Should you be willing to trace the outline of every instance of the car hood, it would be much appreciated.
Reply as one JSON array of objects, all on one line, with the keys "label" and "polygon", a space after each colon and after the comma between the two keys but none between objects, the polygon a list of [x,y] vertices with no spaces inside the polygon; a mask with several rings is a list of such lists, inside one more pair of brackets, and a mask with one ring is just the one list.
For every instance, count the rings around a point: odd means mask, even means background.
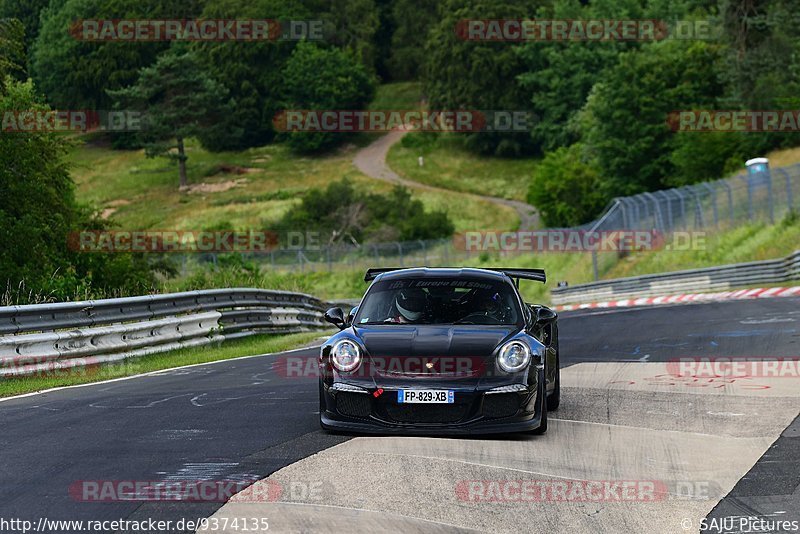
[{"label": "car hood", "polygon": [[519,328],[514,326],[456,325],[373,325],[354,328],[354,333],[361,341],[368,355],[369,373],[379,386],[428,379],[451,379],[459,381],[465,386],[476,383],[481,377],[494,370],[494,351],[498,345],[518,332]]}]

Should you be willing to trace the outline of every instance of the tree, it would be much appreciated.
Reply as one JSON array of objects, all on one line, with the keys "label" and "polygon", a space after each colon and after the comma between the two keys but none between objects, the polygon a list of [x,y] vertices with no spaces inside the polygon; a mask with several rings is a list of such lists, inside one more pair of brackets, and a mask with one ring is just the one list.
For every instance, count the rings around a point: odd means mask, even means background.
[{"label": "tree", "polygon": [[26,59],[23,63],[27,63],[27,49],[30,44],[34,42],[38,34],[41,11],[48,6],[50,0],[0,0],[0,19],[7,18],[18,19],[23,27],[25,48],[24,55]]},{"label": "tree", "polygon": [[380,24],[379,13],[374,0],[331,0],[330,12],[327,16],[331,19],[332,24],[331,41],[335,46],[352,54],[370,73],[374,73],[377,59],[377,49],[375,43],[375,35]]},{"label": "tree", "polygon": [[568,147],[562,147],[548,153],[537,167],[528,194],[528,201],[536,206],[541,215],[543,223],[550,227],[566,227],[579,225],[591,221],[610,199],[602,191],[600,175],[595,165],[587,161],[584,149],[579,143]]},{"label": "tree", "polygon": [[392,80],[392,75],[389,71],[388,63],[392,50],[392,37],[395,31],[395,22],[392,11],[395,0],[376,0],[376,6],[378,13],[378,26],[374,37],[376,55],[375,70],[380,79],[385,82]]},{"label": "tree", "polygon": [[[54,133],[34,132],[0,133],[0,160],[4,161],[0,169],[0,269],[3,285],[28,279],[34,285],[40,284],[66,261],[66,234],[75,222],[75,204],[73,188],[65,159],[68,144]],[[43,111],[48,109],[35,94],[32,82],[22,83],[6,78],[0,95],[0,114],[24,109]]]},{"label": "tree", "polygon": [[640,50],[631,50],[620,55],[618,61],[594,87],[579,118],[582,138],[604,178],[604,191],[609,196],[627,195],[664,188],[667,179],[674,171],[670,156],[675,142],[675,134],[668,129],[666,119],[671,111],[687,109],[713,109],[718,97],[722,94],[722,86],[715,72],[719,51],[718,46],[702,42],[665,41],[642,46]]},{"label": "tree", "polygon": [[[285,95],[285,108],[300,110],[363,110],[373,97],[375,88],[375,80],[358,60],[350,54],[335,48],[324,48],[309,42],[301,42],[296,47],[283,72]],[[288,134],[288,143],[294,149],[301,152],[316,152],[328,149],[345,139],[345,134],[337,133],[296,131]]]},{"label": "tree", "polygon": [[[726,46],[722,59],[721,75],[726,85],[725,100],[729,107],[757,110],[784,109],[797,109],[800,104],[800,36],[797,30],[797,2],[793,0],[721,0],[718,5],[723,24],[722,39]],[[755,154],[766,152],[776,147],[797,145],[798,136],[784,133],[751,133],[744,141],[749,152]]]},{"label": "tree", "polygon": [[[423,70],[423,87],[429,101],[429,108],[433,110],[530,110],[529,98],[517,81],[517,77],[525,71],[525,65],[516,52],[517,46],[512,43],[468,40],[456,33],[457,25],[466,19],[528,19],[536,6],[532,1],[515,2],[502,0],[444,0],[439,11],[439,21],[430,29],[424,53],[426,58]],[[477,152],[504,156],[520,155],[532,151],[530,132],[481,132],[466,134],[465,140],[468,147]]]},{"label": "tree", "polygon": [[416,80],[420,77],[425,55],[425,45],[429,31],[438,14],[439,0],[394,0],[392,7],[392,18],[395,28],[391,38],[391,54],[388,61],[389,72],[394,80]]},{"label": "tree", "polygon": [[715,180],[741,169],[744,162],[752,156],[748,151],[750,132],[708,132],[696,133],[689,132],[676,135],[675,146],[669,157],[675,171],[666,179],[666,185],[678,187],[699,182]]},{"label": "tree", "polygon": [[166,156],[178,161],[181,188],[187,187],[188,182],[186,168],[187,158],[184,143],[187,138],[197,136],[221,123],[235,105],[226,100],[226,89],[209,76],[201,67],[195,55],[184,46],[175,46],[159,57],[154,66],[142,68],[135,84],[127,88],[108,92],[119,101],[117,105],[139,110],[143,112],[141,138],[149,157]]},{"label": "tree", "polygon": [[537,118],[531,133],[537,151],[546,152],[577,142],[581,136],[574,119],[583,106],[594,84],[601,79],[606,68],[614,64],[618,55],[612,43],[593,43],[588,46],[583,42],[573,43],[533,43],[520,48],[520,55],[527,62],[529,71],[519,76],[519,82],[529,95],[533,111]]},{"label": "tree", "polygon": [[[283,70],[297,42],[286,40],[252,42],[230,41],[193,43],[192,47],[204,70],[225,86],[231,98],[236,101],[236,107],[226,123],[213,131],[202,132],[200,136],[203,146],[213,151],[234,150],[263,145],[274,140],[273,118],[281,108],[285,95],[283,79]],[[222,0],[207,3],[201,17],[211,19],[238,18],[266,18],[278,20],[301,20],[313,18],[309,7],[299,0]]]},{"label": "tree", "polygon": [[44,92],[50,104],[58,108],[104,110],[110,109],[112,102],[106,90],[114,90],[134,83],[141,68],[151,65],[159,54],[168,48],[169,42],[132,42],[110,41],[92,42],[75,38],[69,30],[74,21],[82,19],[194,19],[199,13],[201,0],[62,0],[52,2],[49,7],[42,11],[39,34],[31,49],[31,74],[38,88]]},{"label": "tree", "polygon": [[[138,294],[149,291],[154,285],[153,275],[143,257],[129,254],[93,254],[72,250],[68,247],[70,232],[81,230],[100,230],[108,227],[108,222],[98,219],[92,211],[76,203],[66,155],[71,143],[53,131],[0,132],[0,217],[0,289],[16,293],[19,303],[46,298],[61,300],[91,297],[93,293]],[[46,112],[50,109],[36,93],[30,81],[23,83],[7,78],[0,85],[0,114],[25,110]]]},{"label": "tree", "polygon": [[24,72],[24,29],[21,22],[16,19],[0,19],[0,82],[4,81],[6,77],[10,75],[15,76]]}]

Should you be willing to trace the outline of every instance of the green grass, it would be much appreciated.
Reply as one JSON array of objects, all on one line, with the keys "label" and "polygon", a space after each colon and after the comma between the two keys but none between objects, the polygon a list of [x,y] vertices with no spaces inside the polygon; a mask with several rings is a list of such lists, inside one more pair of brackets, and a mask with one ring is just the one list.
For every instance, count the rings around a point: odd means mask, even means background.
[{"label": "green grass", "polygon": [[368,107],[371,110],[400,110],[417,109],[420,105],[422,89],[420,82],[398,82],[380,85],[377,90],[375,97]]},{"label": "green grass", "polygon": [[[271,145],[238,152],[210,153],[191,140],[187,147],[190,191],[179,192],[177,168],[164,158],[147,159],[142,151],[119,151],[89,143],[80,143],[71,155],[78,199],[106,212],[119,228],[138,230],[156,229],[173,230],[235,229],[240,230],[269,227],[296,204],[303,192],[345,178],[364,191],[386,194],[392,187],[388,184],[365,176],[351,164],[357,145],[347,145],[332,154],[316,157],[299,157],[281,145]],[[512,209],[498,209],[494,204],[463,195],[412,189],[413,196],[420,199],[427,208],[445,210],[460,231],[486,227],[511,230],[518,222]],[[235,172],[217,172],[224,167]]]},{"label": "green grass", "polygon": [[[800,248],[800,219],[788,218],[775,225],[755,224],[707,235],[701,248],[689,250],[662,249],[632,253],[621,258],[614,252],[602,252],[597,255],[601,280],[722,265],[726,264],[785,257]],[[341,267],[333,271],[277,273],[265,270],[256,275],[236,271],[222,270],[200,273],[193,278],[169,281],[168,289],[173,291],[214,287],[227,287],[236,286],[274,288],[309,293],[324,299],[359,298],[367,286],[362,280],[368,260],[353,270]],[[565,253],[551,252],[504,257],[494,254],[483,254],[449,259],[449,264],[477,267],[530,267],[544,268],[549,276],[547,284],[524,282],[521,287],[524,296],[531,302],[550,303],[550,291],[560,281],[566,281],[571,285],[593,281],[592,261],[590,253]],[[423,265],[422,260],[416,261],[407,258],[404,265]],[[384,260],[382,264],[398,263]]]},{"label": "green grass", "polygon": [[[512,159],[483,157],[464,150],[457,133],[438,137],[432,144],[418,137],[423,136],[432,136],[436,134],[420,132],[413,134],[419,139],[420,147],[410,148],[400,143],[392,147],[387,158],[390,167],[401,175],[412,180],[430,185],[458,191],[525,201],[529,184],[535,171],[537,160],[533,158]],[[419,155],[424,157],[424,165],[420,167],[418,161]]]},{"label": "green grass", "polygon": [[[387,193],[391,185],[364,176],[351,163],[357,149],[375,139],[375,134],[358,134],[350,142],[328,155],[301,158],[281,145],[269,145],[238,152],[208,153],[192,140],[188,144],[189,183],[195,188],[187,192],[179,192],[177,168],[164,158],[147,159],[142,151],[116,151],[92,141],[92,135],[75,138],[78,146],[71,155],[78,198],[110,213],[115,226],[125,229],[164,229],[173,230],[234,229],[244,230],[268,227],[293,208],[304,192],[346,177],[364,192]],[[457,232],[479,229],[516,229],[519,221],[514,210],[476,199],[472,193],[523,200],[538,161],[534,158],[512,159],[482,157],[469,153],[462,146],[457,133],[437,137],[423,133],[411,133],[405,146],[398,144],[388,153],[389,166],[411,180],[452,190],[452,192],[411,191],[428,209],[444,209],[455,223]],[[710,237],[705,250],[641,252],[620,259],[613,253],[599,254],[600,278],[613,278],[785,256],[800,246],[800,233],[796,223],[780,226],[751,225]],[[340,264],[335,272],[275,273],[263,268],[256,274],[233,270],[206,271],[164,282],[163,291],[239,285],[300,291],[326,299],[359,297],[364,291],[363,267],[349,268]],[[550,289],[559,279],[574,284],[592,281],[591,255],[551,253],[504,258],[485,256],[462,260],[451,258],[450,264],[481,266],[503,265],[546,268],[551,281],[547,286],[525,283],[524,290],[529,299],[548,302]],[[406,109],[420,106],[421,86],[417,83],[394,83],[380,86],[369,109]],[[800,159],[800,147],[767,154],[774,166],[792,164]],[[425,166],[418,167],[418,155],[425,157]]]},{"label": "green grass", "polygon": [[[776,225],[754,224],[716,233],[709,233],[697,249],[677,250],[664,248],[652,251],[634,252],[620,259],[615,252],[602,252],[598,254],[599,273],[601,279],[611,279],[761,260],[782,258],[800,249],[800,218],[788,217]],[[506,265],[514,267],[539,267],[545,269],[549,278],[547,285],[528,283],[523,283],[522,292],[529,300],[547,303],[550,299],[549,290],[556,286],[558,281],[566,281],[571,285],[593,281],[591,253],[551,253],[523,255],[511,258],[486,257],[476,262],[476,266]]]},{"label": "green grass", "polygon": [[168,280],[163,287],[163,292],[171,292],[224,287],[248,287],[280,290],[307,293],[323,300],[331,300],[339,298],[356,298],[362,295],[367,286],[363,279],[365,269],[338,268],[332,272],[323,271],[309,272],[275,272],[266,267],[261,267],[258,273],[247,272],[239,269],[228,269],[224,268],[199,270],[188,276]]},{"label": "green grass", "polygon": [[279,352],[303,346],[324,335],[323,331],[285,335],[260,335],[198,347],[188,348],[134,358],[122,362],[87,368],[81,368],[51,372],[32,376],[0,379],[0,397],[5,397],[38,391],[57,387],[83,384],[136,375],[149,372],[183,366],[230,359],[252,355]]}]

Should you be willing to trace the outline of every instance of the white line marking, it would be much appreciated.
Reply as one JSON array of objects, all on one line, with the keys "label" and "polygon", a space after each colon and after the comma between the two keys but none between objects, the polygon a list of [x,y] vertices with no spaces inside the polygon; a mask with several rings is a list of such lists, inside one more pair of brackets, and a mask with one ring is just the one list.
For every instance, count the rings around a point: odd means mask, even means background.
[{"label": "white line marking", "polygon": [[188,365],[158,370],[140,374],[125,377],[121,377],[107,380],[67,386],[61,386],[35,392],[32,392],[14,396],[0,398],[0,403],[7,401],[39,395],[61,390],[94,386],[146,377],[177,370],[209,365],[224,363],[229,363],[237,361],[297,352],[312,349],[318,349],[320,345],[313,346],[272,353],[268,353],[227,359]]}]

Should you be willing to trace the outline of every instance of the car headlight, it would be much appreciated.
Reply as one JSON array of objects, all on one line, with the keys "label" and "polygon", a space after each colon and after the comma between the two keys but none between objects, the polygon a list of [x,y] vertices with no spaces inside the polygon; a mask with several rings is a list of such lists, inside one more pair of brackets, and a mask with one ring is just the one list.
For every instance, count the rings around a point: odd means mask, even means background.
[{"label": "car headlight", "polygon": [[511,341],[502,346],[498,355],[497,362],[502,370],[511,373],[517,372],[523,369],[530,363],[531,357],[531,352],[529,348],[525,343],[518,341]]},{"label": "car headlight", "polygon": [[361,354],[358,345],[352,341],[346,339],[341,340],[334,344],[330,354],[331,362],[336,369],[342,372],[349,372],[354,370],[361,364]]}]

